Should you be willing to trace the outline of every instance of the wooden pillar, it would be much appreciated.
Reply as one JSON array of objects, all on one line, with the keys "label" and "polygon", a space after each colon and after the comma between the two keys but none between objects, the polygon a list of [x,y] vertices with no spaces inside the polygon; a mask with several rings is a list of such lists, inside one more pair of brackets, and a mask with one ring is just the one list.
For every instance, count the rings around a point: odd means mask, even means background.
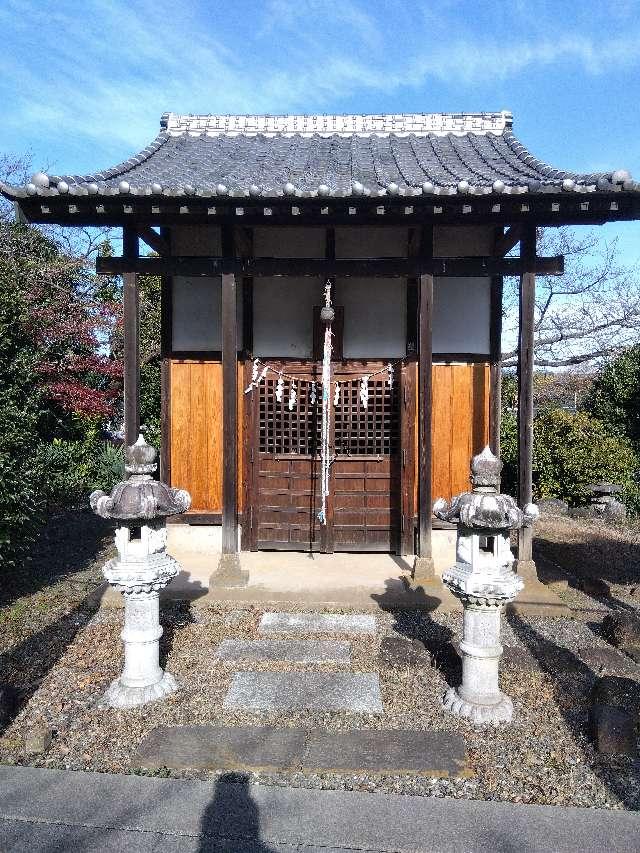
[{"label": "wooden pillar", "polygon": [[[138,438],[140,425],[139,406],[139,383],[140,369],[139,346],[139,293],[136,273],[124,273],[123,278],[123,320],[124,342],[124,418],[125,444],[132,445]],[[127,227],[123,228],[123,257],[130,259],[137,258],[139,254],[139,246],[138,235],[133,229]]]},{"label": "wooden pillar", "polygon": [[[417,552],[413,569],[413,581],[418,582],[428,581],[434,578],[434,567],[432,553],[432,381],[432,332],[434,277],[430,273],[421,275],[419,280],[418,331],[418,525]],[[421,254],[425,257],[433,257],[433,228],[423,228]]]},{"label": "wooden pillar", "polygon": [[[161,481],[171,485],[171,357],[172,349],[173,279],[168,276],[161,276],[161,327],[160,332],[161,342],[161,424],[160,475]],[[167,247],[167,257],[171,257],[171,230],[165,227],[160,229],[160,235],[165,240]]]},{"label": "wooden pillar", "polygon": [[[223,467],[222,490],[222,551],[217,571],[211,579],[214,584],[229,586],[246,585],[247,577],[241,570],[238,549],[237,473],[238,469],[237,390],[238,386],[237,367],[238,336],[236,306],[236,278],[234,273],[223,273],[222,278],[222,308],[221,313],[222,335],[222,354],[223,446],[222,451]],[[233,257],[233,237],[226,228],[222,236],[224,257]]]},{"label": "wooden pillar", "polygon": [[[501,399],[502,379],[501,348],[503,296],[503,276],[493,276],[491,280],[490,313],[490,396],[489,419],[490,446],[492,451],[496,456],[500,456]],[[498,244],[503,235],[503,227],[497,229],[495,243]],[[494,245],[494,255],[497,255],[497,245]]]},{"label": "wooden pillar", "polygon": [[[534,225],[528,225],[523,228],[521,243],[521,256],[525,264],[523,273],[520,278],[519,303],[518,389],[518,445],[519,503],[521,507],[532,501],[533,418],[534,329],[535,299],[535,275],[533,271],[536,257],[536,230]],[[516,568],[519,573],[528,579],[537,580],[537,574],[532,552],[532,527],[520,529],[518,539],[518,557]]]}]

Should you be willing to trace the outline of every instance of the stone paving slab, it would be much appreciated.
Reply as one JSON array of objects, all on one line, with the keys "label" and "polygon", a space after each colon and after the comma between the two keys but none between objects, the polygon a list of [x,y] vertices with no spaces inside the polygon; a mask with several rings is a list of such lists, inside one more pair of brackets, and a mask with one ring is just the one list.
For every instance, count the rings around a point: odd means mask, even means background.
[{"label": "stone paving slab", "polygon": [[408,666],[429,666],[431,662],[431,657],[424,644],[418,640],[399,637],[389,636],[382,639],[378,658],[380,662],[389,666],[399,667]]},{"label": "stone paving slab", "polygon": [[194,726],[164,726],[154,729],[142,742],[133,761],[133,766],[154,769],[166,767],[173,769],[256,770],[296,769],[300,764],[306,738],[306,731],[302,729],[246,726],[222,727],[207,725]]},{"label": "stone paving slab", "polygon": [[337,732],[315,731],[308,740],[302,766],[310,770],[345,772],[404,773],[443,777],[472,775],[465,765],[465,743],[460,735],[445,732],[394,730],[383,731],[371,730]]},{"label": "stone paving slab", "polygon": [[245,660],[256,661],[280,661],[300,663],[309,663],[324,662],[349,664],[351,659],[351,646],[349,641],[270,639],[250,640],[224,639],[217,651],[217,657],[227,662],[236,662]]},{"label": "stone paving slab", "polygon": [[410,773],[434,777],[471,776],[465,762],[465,741],[459,734],[434,731],[421,732],[401,730],[336,732],[272,727],[222,727],[203,725],[199,726],[164,726],[153,730],[142,743],[132,764],[134,768],[202,769],[243,771],[280,770],[363,772],[382,774]]},{"label": "stone paving slab", "polygon": [[375,616],[366,614],[335,614],[267,612],[262,615],[258,630],[263,633],[311,634],[316,633],[349,634],[375,634],[376,628]]},{"label": "stone paving slab", "polygon": [[244,672],[235,675],[224,701],[224,707],[228,709],[251,711],[309,710],[326,711],[344,711],[356,713],[383,713],[383,709],[378,676],[372,673],[298,673]]}]

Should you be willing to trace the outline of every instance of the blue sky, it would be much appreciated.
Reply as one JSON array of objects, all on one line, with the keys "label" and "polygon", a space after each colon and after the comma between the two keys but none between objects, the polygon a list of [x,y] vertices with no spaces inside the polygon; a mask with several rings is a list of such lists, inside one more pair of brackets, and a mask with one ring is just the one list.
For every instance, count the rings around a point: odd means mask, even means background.
[{"label": "blue sky", "polygon": [[[185,2],[122,0],[1,0],[0,102],[2,106],[0,153],[31,155],[34,165],[61,173],[90,171],[117,163],[155,138],[161,112],[365,112],[513,110],[517,135],[538,156],[556,166],[586,171],[626,167],[640,180],[640,0],[619,0],[571,2],[544,0],[410,2],[406,0],[240,0],[233,2]],[[626,261],[640,260],[640,224],[606,227],[607,238],[619,232]]]}]

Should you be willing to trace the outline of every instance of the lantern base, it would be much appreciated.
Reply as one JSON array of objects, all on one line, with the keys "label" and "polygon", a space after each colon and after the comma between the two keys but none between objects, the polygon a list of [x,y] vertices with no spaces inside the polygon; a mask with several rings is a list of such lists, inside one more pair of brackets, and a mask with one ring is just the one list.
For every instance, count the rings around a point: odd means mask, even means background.
[{"label": "lantern base", "polygon": [[125,686],[119,678],[113,681],[99,702],[99,707],[129,708],[147,704],[161,699],[178,689],[178,685],[174,676],[168,672],[164,672],[162,678],[156,683],[142,687]]},{"label": "lantern base", "polygon": [[498,702],[490,704],[473,703],[461,698],[456,688],[450,687],[443,699],[443,708],[457,716],[464,717],[476,724],[510,722],[513,717],[514,710],[512,701],[510,697],[500,692]]}]

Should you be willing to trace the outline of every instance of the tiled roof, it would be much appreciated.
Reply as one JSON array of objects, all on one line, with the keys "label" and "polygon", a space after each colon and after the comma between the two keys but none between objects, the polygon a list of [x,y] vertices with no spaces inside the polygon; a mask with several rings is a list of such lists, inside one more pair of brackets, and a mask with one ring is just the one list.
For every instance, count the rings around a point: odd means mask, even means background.
[{"label": "tiled roof", "polygon": [[177,196],[294,197],[401,196],[602,191],[614,189],[640,190],[625,170],[587,175],[555,169],[533,156],[514,136],[510,112],[467,114],[431,114],[276,116],[163,115],[159,136],[141,152],[113,168],[83,176],[51,177],[38,173],[26,187],[17,188],[0,185],[0,190],[13,199],[33,195]]}]

